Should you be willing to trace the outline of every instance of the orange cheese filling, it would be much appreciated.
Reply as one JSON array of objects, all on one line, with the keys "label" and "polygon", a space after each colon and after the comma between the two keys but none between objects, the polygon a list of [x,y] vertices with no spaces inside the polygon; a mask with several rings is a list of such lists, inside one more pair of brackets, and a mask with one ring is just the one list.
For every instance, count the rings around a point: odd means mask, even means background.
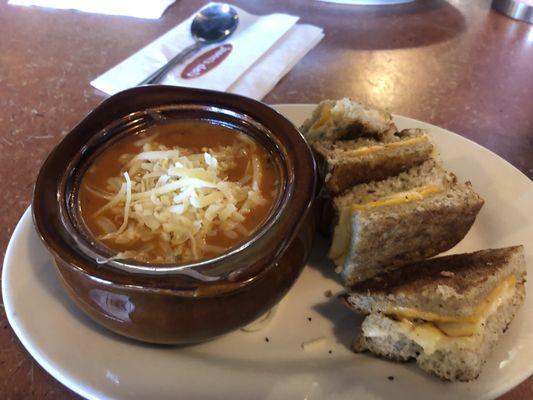
[{"label": "orange cheese filling", "polygon": [[[422,329],[430,329],[433,334],[439,333],[454,337],[472,336],[481,329],[488,316],[495,312],[497,309],[507,298],[513,294],[516,287],[516,279],[513,274],[505,279],[482,300],[471,315],[465,316],[444,315],[431,312],[425,312],[411,308],[401,307],[395,307],[382,311],[385,315],[393,317],[414,331]],[[414,322],[416,320],[421,320],[425,322],[420,323]]]},{"label": "orange cheese filling", "polygon": [[359,149],[348,150],[344,152],[344,155],[349,156],[359,156],[366,155],[401,147],[405,147],[414,145],[422,143],[426,143],[430,140],[426,135],[401,141],[389,143],[370,146],[366,146],[358,148]]},{"label": "orange cheese filling", "polygon": [[361,204],[355,204],[350,206],[351,211],[366,210],[378,207],[395,205],[413,202],[422,200],[430,195],[442,192],[444,190],[441,186],[433,185],[429,185],[408,191],[397,193],[383,198],[379,200]]}]

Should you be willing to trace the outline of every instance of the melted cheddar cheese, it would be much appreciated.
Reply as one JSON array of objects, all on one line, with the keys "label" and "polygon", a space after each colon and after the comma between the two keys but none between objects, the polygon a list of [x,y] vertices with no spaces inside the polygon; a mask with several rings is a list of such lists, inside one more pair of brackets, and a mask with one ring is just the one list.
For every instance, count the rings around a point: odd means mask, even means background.
[{"label": "melted cheddar cheese", "polygon": [[505,279],[486,296],[476,308],[473,314],[466,316],[462,316],[444,315],[431,312],[418,311],[417,309],[404,307],[395,307],[381,311],[386,315],[394,316],[399,319],[420,319],[431,322],[445,323],[452,322],[458,323],[461,322],[476,322],[487,313],[487,310],[491,308],[491,305],[499,299],[509,290],[513,289],[516,283],[516,279],[513,274]]},{"label": "melted cheddar cheese", "polygon": [[314,131],[321,128],[329,122],[330,122],[331,112],[333,105],[329,104],[325,104],[322,109],[319,117],[310,128],[310,131]]},{"label": "melted cheddar cheese", "polygon": [[383,198],[379,200],[360,204],[354,204],[349,207],[350,211],[366,210],[385,206],[389,206],[413,202],[422,200],[430,195],[442,192],[444,190],[442,187],[434,185],[429,185],[408,191],[397,193]]},{"label": "melted cheddar cheese", "polygon": [[[385,315],[392,317],[397,330],[421,346],[427,354],[433,353],[440,344],[454,340],[461,340],[468,341],[481,340],[481,334],[488,317],[496,312],[499,306],[514,295],[516,288],[516,277],[512,275],[505,279],[482,300],[471,316],[459,316],[443,315],[406,308],[399,307],[384,311]],[[388,334],[372,327],[365,335],[370,336],[380,336]]]},{"label": "melted cheddar cheese", "polygon": [[422,143],[426,143],[430,140],[427,136],[421,136],[401,141],[383,144],[370,146],[366,146],[351,150],[344,151],[343,154],[346,156],[361,156],[375,153],[381,151],[385,151],[396,148],[402,147],[406,147]]}]

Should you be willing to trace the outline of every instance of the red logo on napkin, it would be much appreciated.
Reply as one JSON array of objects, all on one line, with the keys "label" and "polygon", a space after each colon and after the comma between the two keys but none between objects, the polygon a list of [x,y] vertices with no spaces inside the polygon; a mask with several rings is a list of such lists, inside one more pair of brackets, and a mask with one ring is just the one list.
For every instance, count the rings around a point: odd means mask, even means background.
[{"label": "red logo on napkin", "polygon": [[197,78],[205,74],[217,66],[228,57],[232,50],[233,46],[230,44],[224,44],[208,51],[202,54],[196,58],[184,68],[181,74],[181,78],[186,79],[192,79]]}]

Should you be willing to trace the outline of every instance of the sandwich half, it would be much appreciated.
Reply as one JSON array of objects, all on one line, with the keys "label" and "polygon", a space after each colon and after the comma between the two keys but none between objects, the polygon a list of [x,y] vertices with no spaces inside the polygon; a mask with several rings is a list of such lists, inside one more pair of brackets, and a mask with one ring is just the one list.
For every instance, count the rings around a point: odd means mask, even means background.
[{"label": "sandwich half", "polygon": [[325,100],[321,102],[313,112],[310,118],[305,121],[300,129],[303,135],[311,142],[319,139],[334,140],[354,139],[360,137],[371,137],[381,141],[387,141],[393,137],[397,130],[393,122],[392,117],[389,112],[370,108],[347,98],[337,100]]},{"label": "sandwich half", "polygon": [[355,186],[333,200],[335,226],[329,256],[335,263],[346,285],[352,285],[377,275],[438,254],[453,247],[467,234],[484,202],[480,196],[476,194],[469,183],[460,184],[452,173],[446,172],[434,159],[430,160],[396,176],[380,181]]},{"label": "sandwich half", "polygon": [[440,257],[412,264],[401,269],[378,276],[353,286],[344,298],[347,305],[357,312],[368,315],[362,323],[360,336],[354,341],[353,349],[357,352],[368,350],[377,355],[399,361],[416,360],[417,365],[424,370],[443,379],[453,381],[469,381],[477,378],[487,358],[498,340],[510,323],[525,297],[526,269],[522,245],[504,248],[484,250],[472,253]]},{"label": "sandwich half", "polygon": [[354,185],[387,178],[398,174],[431,158],[434,152],[434,146],[429,136],[423,131],[419,129],[408,129],[400,132],[395,136],[393,141],[381,142],[375,139],[365,138],[353,140],[334,141],[328,140],[318,140],[312,143],[312,147],[317,157],[317,161],[323,175],[326,189],[333,195],[339,194]]}]

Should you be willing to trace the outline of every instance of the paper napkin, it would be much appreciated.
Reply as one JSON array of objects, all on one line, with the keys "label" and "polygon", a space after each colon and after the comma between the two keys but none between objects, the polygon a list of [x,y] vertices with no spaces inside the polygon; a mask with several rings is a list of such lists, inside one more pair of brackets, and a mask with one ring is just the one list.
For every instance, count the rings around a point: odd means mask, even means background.
[{"label": "paper napkin", "polygon": [[139,18],[156,19],[160,18],[164,11],[176,0],[9,0],[8,4],[30,6],[37,6],[60,9],[72,9],[87,12],[114,15],[130,16]]},{"label": "paper napkin", "polygon": [[[239,25],[233,35],[224,42],[207,46],[168,73],[159,83],[163,84],[233,92],[258,99],[262,98],[308,51],[318,43],[323,36],[322,29],[308,25],[297,25],[298,17],[284,14],[274,14],[263,16],[257,16],[247,13],[238,7],[234,7],[239,15]],[[113,94],[137,85],[183,49],[194,43],[190,33],[192,16],[159,38],[91,82],[94,87],[108,94]]]},{"label": "paper napkin", "polygon": [[256,99],[261,99],[268,94],[284,75],[290,71],[324,36],[322,29],[311,25],[304,25],[297,24],[247,71],[233,84],[229,87],[228,91],[232,93],[239,94]]}]

